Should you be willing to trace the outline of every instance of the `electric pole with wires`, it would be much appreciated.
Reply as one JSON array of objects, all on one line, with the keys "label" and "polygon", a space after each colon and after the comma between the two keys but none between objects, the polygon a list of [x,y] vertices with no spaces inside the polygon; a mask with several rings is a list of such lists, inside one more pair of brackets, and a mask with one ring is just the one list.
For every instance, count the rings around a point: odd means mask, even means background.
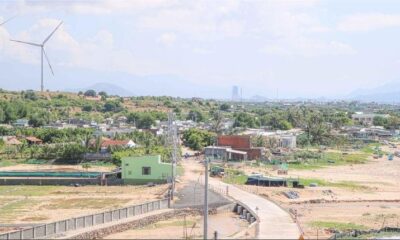
[{"label": "electric pole with wires", "polygon": [[170,197],[172,201],[174,197],[175,185],[176,171],[176,167],[179,156],[179,154],[178,147],[179,147],[178,143],[179,141],[177,133],[177,128],[175,122],[175,114],[171,111],[168,115],[168,145],[170,146],[171,150],[171,193]]}]

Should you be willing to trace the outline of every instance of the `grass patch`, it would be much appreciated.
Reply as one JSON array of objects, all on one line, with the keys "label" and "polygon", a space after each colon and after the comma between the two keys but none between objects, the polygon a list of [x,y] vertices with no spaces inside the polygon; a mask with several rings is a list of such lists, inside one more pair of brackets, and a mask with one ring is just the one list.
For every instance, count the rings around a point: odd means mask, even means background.
[{"label": "grass patch", "polygon": [[55,186],[0,186],[0,196],[44,196],[50,194],[58,188],[59,190],[59,187]]},{"label": "grass patch", "polygon": [[289,163],[289,169],[306,170],[318,169],[329,166],[335,166],[353,164],[362,164],[367,162],[370,154],[364,153],[353,153],[345,154],[334,152],[327,152],[322,154],[317,158],[306,159],[302,161],[294,162]]},{"label": "grass patch", "polygon": [[112,198],[104,198],[106,199],[98,198],[74,198],[72,199],[58,199],[53,201],[49,204],[42,206],[42,208],[49,209],[87,209],[85,208],[94,209],[115,208],[120,207],[124,204],[128,202],[129,202],[129,200],[125,200]]},{"label": "grass patch", "polygon": [[4,167],[13,166],[17,164],[17,162],[9,160],[0,159],[0,167]]},{"label": "grass patch", "polygon": [[5,204],[0,205],[0,222],[5,223],[9,223],[16,219],[18,216],[25,215],[31,211],[32,206],[36,204],[37,202],[33,200],[23,199],[25,200],[17,200],[11,201]]},{"label": "grass patch", "polygon": [[223,182],[230,184],[238,184],[242,185],[246,183],[248,178],[244,173],[244,172],[239,170],[233,169],[229,169],[225,168],[224,170],[225,174],[223,180]]},{"label": "grass patch", "polygon": [[340,231],[352,230],[355,229],[360,230],[364,230],[368,228],[366,226],[353,223],[334,222],[328,221],[315,221],[310,224],[308,224],[312,227],[320,229],[332,229]]},{"label": "grass patch", "polygon": [[305,178],[307,179],[301,178],[300,179],[300,184],[305,185],[303,186],[308,186],[312,183],[315,183],[319,185],[317,186],[328,187],[332,187],[345,188],[353,190],[367,190],[370,188],[369,187],[362,185],[359,184],[355,182],[349,181],[344,181],[332,182],[321,179]]}]

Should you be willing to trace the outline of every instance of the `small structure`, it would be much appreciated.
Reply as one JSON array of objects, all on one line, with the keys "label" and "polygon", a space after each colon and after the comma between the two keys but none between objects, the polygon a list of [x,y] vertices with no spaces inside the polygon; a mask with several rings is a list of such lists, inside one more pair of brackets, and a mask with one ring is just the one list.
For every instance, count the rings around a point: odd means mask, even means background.
[{"label": "small structure", "polygon": [[243,151],[235,150],[230,147],[226,146],[209,146],[204,148],[204,153],[207,158],[212,158],[213,160],[234,161],[238,161],[247,160],[247,152]]},{"label": "small structure", "polygon": [[287,187],[288,185],[288,181],[284,178],[266,177],[265,177],[261,175],[251,175],[253,176],[249,176],[248,179],[246,183],[247,185],[266,186],[271,186],[278,187],[282,186]]},{"label": "small structure", "polygon": [[169,181],[171,177],[172,165],[169,163],[161,162],[161,155],[156,155],[154,156],[125,157],[121,159],[122,178],[125,184],[146,184],[151,182],[154,183],[165,183]]},{"label": "small structure", "polygon": [[222,135],[217,137],[217,145],[221,147],[222,146],[228,147],[232,149],[231,153],[236,154],[242,155],[243,152],[247,153],[246,154],[246,158],[242,160],[254,160],[261,159],[263,154],[263,148],[252,147],[251,142],[251,138],[250,136],[240,135]]},{"label": "small structure", "polygon": [[14,121],[14,126],[19,127],[28,127],[29,125],[29,120],[27,119],[18,119],[18,121],[17,119],[15,123]]},{"label": "small structure", "polygon": [[352,120],[353,120],[362,124],[367,125],[372,125],[373,123],[374,118],[377,117],[387,118],[391,115],[385,114],[381,114],[369,113],[365,113],[359,112],[352,115]]},{"label": "small structure", "polygon": [[37,138],[33,136],[29,136],[25,138],[27,140],[28,144],[33,145],[39,145],[43,143],[43,141],[42,140]]}]

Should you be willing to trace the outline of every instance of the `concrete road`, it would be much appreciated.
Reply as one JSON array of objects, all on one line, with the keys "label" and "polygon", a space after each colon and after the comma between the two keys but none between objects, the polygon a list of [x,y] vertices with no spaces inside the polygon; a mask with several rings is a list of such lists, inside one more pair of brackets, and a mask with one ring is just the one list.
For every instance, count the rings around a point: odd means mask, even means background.
[{"label": "concrete road", "polygon": [[[258,235],[258,239],[299,239],[301,234],[297,225],[293,220],[288,213],[272,202],[267,199],[240,189],[230,184],[223,183],[218,178],[209,178],[209,183],[212,187],[224,189],[228,186],[229,191],[229,195],[232,199],[243,203],[253,211],[257,215],[259,220]],[[192,160],[183,160],[183,165],[185,169],[185,174],[182,178],[186,181],[196,181],[204,168],[200,163]]]}]

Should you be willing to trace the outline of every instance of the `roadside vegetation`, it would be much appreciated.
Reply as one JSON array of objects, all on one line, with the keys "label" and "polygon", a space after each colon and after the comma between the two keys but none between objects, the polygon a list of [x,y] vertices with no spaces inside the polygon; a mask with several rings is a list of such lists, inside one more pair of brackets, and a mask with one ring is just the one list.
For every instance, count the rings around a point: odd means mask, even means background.
[{"label": "roadside vegetation", "polygon": [[347,231],[356,229],[359,230],[364,230],[368,228],[366,226],[353,223],[334,222],[332,221],[315,221],[310,223],[310,226],[317,229],[327,229],[341,231]]}]

